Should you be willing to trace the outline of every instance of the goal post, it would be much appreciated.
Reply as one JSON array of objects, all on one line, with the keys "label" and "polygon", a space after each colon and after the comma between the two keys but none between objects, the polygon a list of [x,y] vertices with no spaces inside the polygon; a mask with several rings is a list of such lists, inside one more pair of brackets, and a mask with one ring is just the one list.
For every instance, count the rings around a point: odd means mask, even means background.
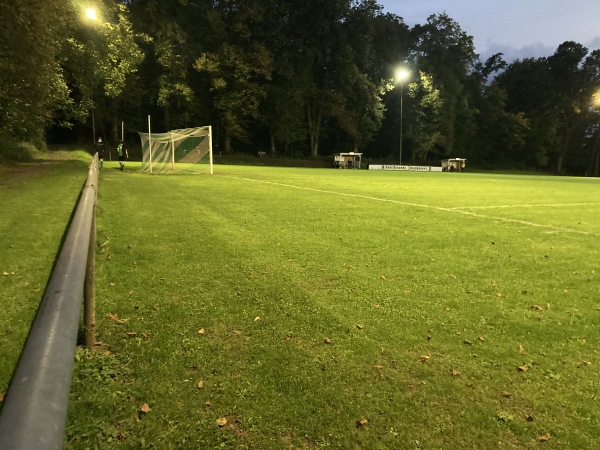
[{"label": "goal post", "polygon": [[165,133],[147,133],[139,132],[142,148],[142,170],[152,173],[167,173],[176,169],[176,164],[186,167],[190,170],[198,170],[198,168],[190,169],[188,165],[206,165],[210,174],[213,175],[212,130],[211,126],[198,127],[172,130]]}]

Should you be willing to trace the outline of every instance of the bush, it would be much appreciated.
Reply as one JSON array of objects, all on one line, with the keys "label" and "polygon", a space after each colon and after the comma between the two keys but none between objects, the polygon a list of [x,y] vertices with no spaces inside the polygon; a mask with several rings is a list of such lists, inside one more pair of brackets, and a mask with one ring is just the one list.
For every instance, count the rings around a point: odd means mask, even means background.
[{"label": "bush", "polygon": [[27,142],[20,142],[15,139],[7,132],[0,132],[0,163],[21,163],[33,161],[35,156],[38,151],[36,147],[32,144]]}]

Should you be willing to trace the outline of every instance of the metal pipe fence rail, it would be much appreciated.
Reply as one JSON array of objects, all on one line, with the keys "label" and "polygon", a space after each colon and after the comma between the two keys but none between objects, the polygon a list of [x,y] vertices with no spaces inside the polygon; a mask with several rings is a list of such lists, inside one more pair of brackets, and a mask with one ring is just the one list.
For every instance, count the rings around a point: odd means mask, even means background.
[{"label": "metal pipe fence rail", "polygon": [[88,279],[93,278],[93,267],[88,266],[89,252],[94,253],[94,247],[90,243],[95,241],[95,208],[98,184],[98,159],[96,154],[90,165],[86,182],[84,186],[67,234],[13,376],[0,415],[0,450],[63,449],[68,404],[84,288]]}]

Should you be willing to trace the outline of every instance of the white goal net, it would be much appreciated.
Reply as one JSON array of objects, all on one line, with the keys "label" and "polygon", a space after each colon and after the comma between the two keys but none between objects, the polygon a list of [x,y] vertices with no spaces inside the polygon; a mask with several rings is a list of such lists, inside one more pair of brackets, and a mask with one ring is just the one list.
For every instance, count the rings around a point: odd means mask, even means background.
[{"label": "white goal net", "polygon": [[190,167],[185,165],[196,165],[194,171],[200,170],[200,165],[204,165],[211,175],[213,174],[212,131],[212,126],[199,127],[173,130],[165,133],[147,133],[139,132],[142,148],[143,157],[142,162],[142,170],[152,173],[165,173],[176,170],[176,163],[179,168]]}]

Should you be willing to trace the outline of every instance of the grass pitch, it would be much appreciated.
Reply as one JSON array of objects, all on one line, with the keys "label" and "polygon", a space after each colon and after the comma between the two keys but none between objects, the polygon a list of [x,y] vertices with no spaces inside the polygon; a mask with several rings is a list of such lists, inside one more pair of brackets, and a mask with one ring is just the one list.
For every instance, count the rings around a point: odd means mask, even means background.
[{"label": "grass pitch", "polygon": [[600,309],[596,298],[599,285],[600,185],[597,179],[477,174],[348,171],[329,169],[292,169],[216,166],[215,176],[152,176],[135,171],[130,163],[123,173],[107,162],[101,176],[98,212],[97,287],[100,351],[78,353],[67,432],[66,448],[275,448],[538,448],[592,448],[599,433],[598,374]]}]

